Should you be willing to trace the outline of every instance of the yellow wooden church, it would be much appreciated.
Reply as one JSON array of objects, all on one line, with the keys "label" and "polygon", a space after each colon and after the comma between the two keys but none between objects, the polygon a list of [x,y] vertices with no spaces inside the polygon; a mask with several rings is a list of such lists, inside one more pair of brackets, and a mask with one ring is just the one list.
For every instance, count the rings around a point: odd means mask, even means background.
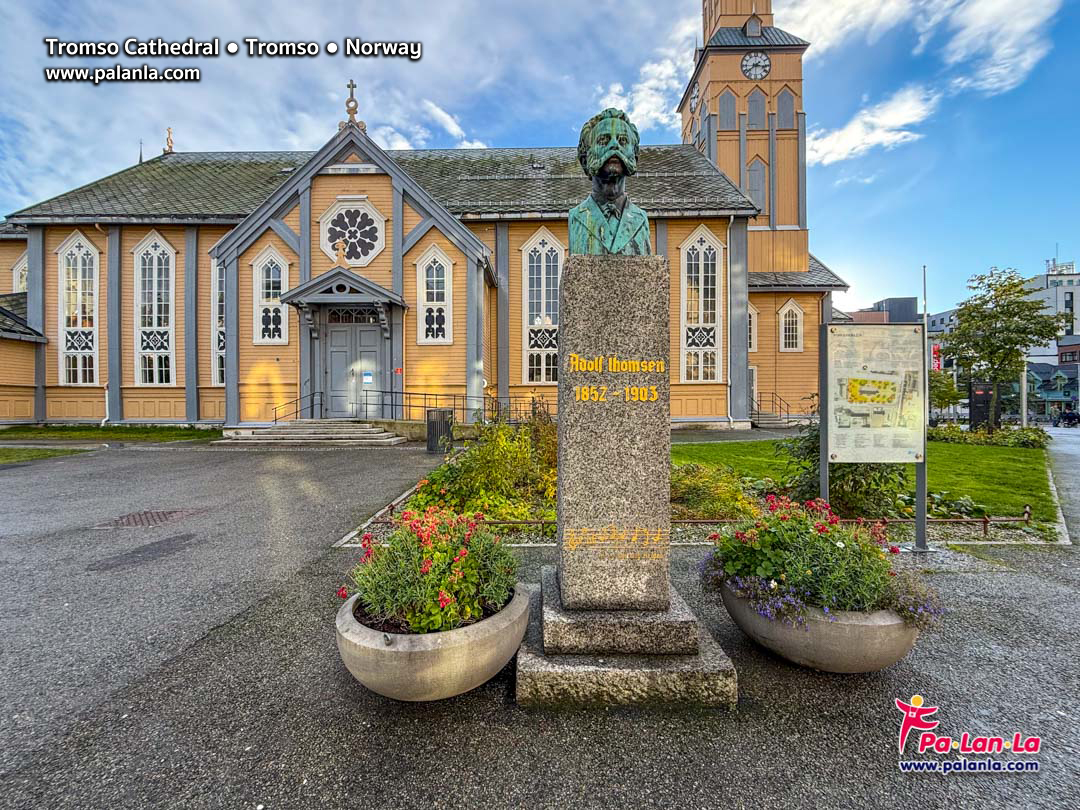
[{"label": "yellow wooden church", "polygon": [[[573,147],[389,151],[371,141],[350,97],[347,119],[318,152],[172,152],[14,213],[0,225],[0,421],[83,421],[254,424],[289,418],[419,418],[423,405],[452,405],[463,419],[526,406],[535,398],[553,402],[558,375],[559,277],[567,256],[567,212],[590,192]],[[809,252],[806,193],[806,120],[802,105],[802,57],[809,43],[774,27],[769,0],[704,0],[704,43],[680,105],[683,144],[643,147],[628,193],[651,217],[653,246],[671,265],[670,325],[671,415],[677,425],[748,426],[752,415],[803,411],[817,387],[818,325],[832,318],[831,293],[847,285]]]}]

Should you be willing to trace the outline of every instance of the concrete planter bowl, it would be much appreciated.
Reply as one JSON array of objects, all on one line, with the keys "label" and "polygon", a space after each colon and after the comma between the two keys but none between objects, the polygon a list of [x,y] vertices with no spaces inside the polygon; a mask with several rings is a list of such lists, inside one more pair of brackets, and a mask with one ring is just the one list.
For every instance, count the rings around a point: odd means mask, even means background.
[{"label": "concrete planter bowl", "polygon": [[843,673],[862,673],[873,672],[889,667],[907,655],[914,646],[920,630],[905,624],[901,617],[893,611],[884,610],[872,612],[834,612],[835,621],[830,621],[821,609],[808,607],[806,611],[806,629],[763,617],[756,612],[747,600],[738,597],[725,582],[721,589],[722,600],[730,616],[743,632],[760,645],[797,664],[826,672]]},{"label": "concrete planter bowl", "polygon": [[377,631],[360,624],[353,613],[357,595],[352,596],[339,609],[336,620],[337,644],[342,661],[351,673],[362,685],[383,696],[402,701],[435,701],[462,694],[488,681],[506,665],[518,650],[528,624],[529,595],[519,583],[510,602],[498,613],[479,622],[449,631],[424,634],[394,634]]}]

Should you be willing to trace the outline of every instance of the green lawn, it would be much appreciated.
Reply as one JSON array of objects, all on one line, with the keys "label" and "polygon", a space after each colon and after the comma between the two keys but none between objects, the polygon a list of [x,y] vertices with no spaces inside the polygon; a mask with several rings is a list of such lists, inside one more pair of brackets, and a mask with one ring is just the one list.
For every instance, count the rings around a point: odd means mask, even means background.
[{"label": "green lawn", "polygon": [[59,426],[14,426],[0,430],[0,442],[11,440],[55,440],[167,442],[184,440],[207,441],[221,438],[222,434],[220,430],[182,427],[132,426],[63,425]]},{"label": "green lawn", "polygon": [[10,464],[68,455],[79,453],[84,451],[76,449],[65,450],[38,448],[8,448],[0,447],[0,464]]},{"label": "green lawn", "polygon": [[[967,495],[977,502],[987,505],[994,516],[1018,516],[1023,514],[1025,504],[1031,504],[1036,520],[1056,520],[1056,511],[1051,498],[1046,470],[1046,450],[1034,449],[963,445],[930,441],[928,445],[928,486],[931,491],[944,491],[955,497]],[[785,468],[784,457],[776,455],[776,441],[749,441],[677,445],[671,449],[674,463],[694,463],[731,466],[743,475],[758,478],[764,477],[781,478]],[[909,471],[910,481],[914,481],[914,468]]]}]

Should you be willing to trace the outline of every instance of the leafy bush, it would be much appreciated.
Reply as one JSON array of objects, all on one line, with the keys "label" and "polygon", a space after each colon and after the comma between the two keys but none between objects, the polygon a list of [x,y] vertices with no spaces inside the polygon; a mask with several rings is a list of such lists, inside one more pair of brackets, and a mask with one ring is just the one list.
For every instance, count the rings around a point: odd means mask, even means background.
[{"label": "leafy bush", "polygon": [[1024,428],[1020,427],[1014,428],[1003,426],[996,429],[992,434],[983,429],[973,431],[964,429],[958,425],[951,424],[928,428],[927,437],[929,441],[976,445],[987,445],[1026,448],[1034,448],[1045,449],[1051,441],[1051,435],[1043,429],[1035,426]]},{"label": "leafy bush", "polygon": [[672,465],[671,472],[671,493],[672,515],[673,519],[714,519],[719,520],[755,517],[760,511],[754,501],[744,490],[742,481],[731,468],[705,466],[696,464]]},{"label": "leafy bush", "polygon": [[835,611],[870,611],[893,608],[910,624],[928,628],[942,613],[934,593],[910,576],[898,576],[891,568],[887,552],[900,553],[897,546],[886,546],[885,529],[879,524],[842,525],[827,503],[819,499],[799,505],[788,498],[769,495],[764,515],[712,536],[717,546],[703,564],[704,586],[714,591],[726,582],[761,615],[802,626],[806,606],[820,607],[827,615]]},{"label": "leafy bush", "polygon": [[[508,601],[516,579],[517,560],[485,523],[482,515],[458,515],[432,507],[421,514],[406,511],[402,514],[399,527],[390,536],[385,545],[375,545],[371,534],[365,534],[362,540],[364,550],[360,563],[350,572],[354,589],[367,616],[375,622],[415,633],[451,630],[500,610]],[[347,587],[339,595],[348,597]]]},{"label": "leafy bush", "polygon": [[[897,499],[906,491],[908,482],[906,466],[898,464],[842,463],[829,466],[829,495],[832,508],[836,513],[846,517],[868,516],[872,517],[895,516]],[[780,443],[777,451],[787,456],[787,477],[785,484],[791,496],[802,501],[813,499],[819,495],[819,474],[820,436],[818,423],[811,423],[801,428],[799,434]]]},{"label": "leafy bush", "polygon": [[[930,518],[956,518],[981,517],[989,514],[989,507],[976,502],[969,496],[962,496],[958,498],[951,498],[947,492],[930,492],[927,498],[927,513]],[[916,497],[908,492],[899,496],[897,504],[899,512],[906,517],[914,516],[916,510]]]},{"label": "leafy bush", "polygon": [[409,510],[424,511],[431,507],[467,514],[481,512],[490,521],[554,520],[555,515],[557,435],[552,420],[544,412],[538,412],[530,421],[517,426],[499,421],[482,425],[476,440],[467,442],[463,451],[449,459],[419,483],[418,489],[406,506]]}]

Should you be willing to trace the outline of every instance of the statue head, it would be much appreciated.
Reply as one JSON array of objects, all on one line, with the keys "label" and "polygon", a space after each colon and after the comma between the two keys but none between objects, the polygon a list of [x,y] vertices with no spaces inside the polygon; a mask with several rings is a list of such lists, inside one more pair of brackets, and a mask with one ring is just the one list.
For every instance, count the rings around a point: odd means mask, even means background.
[{"label": "statue head", "polygon": [[582,128],[578,148],[578,159],[585,173],[591,178],[602,174],[607,175],[615,174],[625,176],[633,175],[636,171],[639,148],[639,136],[637,128],[631,123],[625,112],[614,108],[608,108],[590,119]]}]

